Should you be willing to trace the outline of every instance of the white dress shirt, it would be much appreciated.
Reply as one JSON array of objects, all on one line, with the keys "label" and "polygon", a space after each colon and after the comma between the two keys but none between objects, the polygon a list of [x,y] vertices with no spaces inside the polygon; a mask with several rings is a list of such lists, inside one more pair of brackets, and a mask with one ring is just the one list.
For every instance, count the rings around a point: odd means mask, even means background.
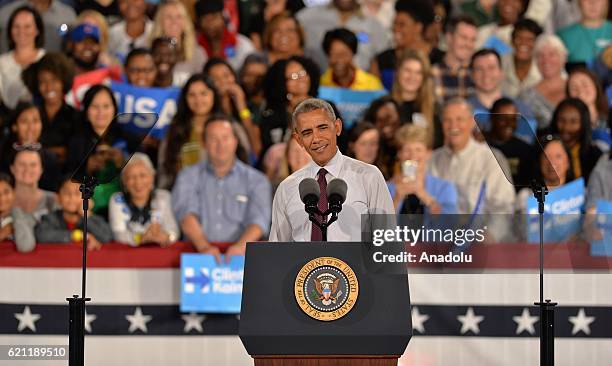
[{"label": "white dress shirt", "polygon": [[285,242],[292,241],[310,241],[312,226],[299,195],[299,183],[306,178],[316,179],[319,169],[323,168],[327,170],[326,179],[328,183],[335,178],[341,178],[346,182],[348,187],[346,200],[336,222],[332,223],[328,228],[328,241],[361,241],[361,215],[382,214],[390,214],[393,218],[395,212],[392,199],[382,174],[377,167],[362,162],[346,156],[337,151],[336,155],[322,168],[313,161],[287,178],[279,185],[273,201],[272,226],[269,240]]},{"label": "white dress shirt", "polygon": [[[452,182],[456,185],[458,193],[458,211],[462,214],[471,214],[475,212],[486,214],[495,214],[514,213],[515,190],[504,174],[502,169],[509,171],[508,163],[501,153],[493,155],[492,151],[486,144],[470,139],[466,147],[458,153],[454,153],[446,146],[436,149],[433,153],[429,162],[430,173],[435,176]],[[485,192],[481,204],[477,207],[483,183],[485,183]]]}]

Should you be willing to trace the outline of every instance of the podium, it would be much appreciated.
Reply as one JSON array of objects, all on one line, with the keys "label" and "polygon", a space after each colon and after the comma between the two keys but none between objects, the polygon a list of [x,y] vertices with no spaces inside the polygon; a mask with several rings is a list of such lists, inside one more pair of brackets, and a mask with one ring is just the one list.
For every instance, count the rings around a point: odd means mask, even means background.
[{"label": "podium", "polygon": [[239,335],[247,351],[253,357],[255,366],[397,366],[397,359],[404,353],[412,334],[412,327],[407,272],[388,274],[381,267],[372,266],[370,252],[365,243],[317,243],[250,243],[247,246],[239,331]]}]

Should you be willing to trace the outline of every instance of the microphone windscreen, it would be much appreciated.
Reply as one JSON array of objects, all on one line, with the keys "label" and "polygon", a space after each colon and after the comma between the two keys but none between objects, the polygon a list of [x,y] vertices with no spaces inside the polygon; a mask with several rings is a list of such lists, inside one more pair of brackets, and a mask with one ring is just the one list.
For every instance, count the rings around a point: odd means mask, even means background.
[{"label": "microphone windscreen", "polygon": [[347,183],[343,180],[339,178],[335,178],[330,181],[327,188],[327,192],[328,202],[332,195],[336,195],[340,197],[340,204],[344,203],[346,197],[348,186],[347,188]]},{"label": "microphone windscreen", "polygon": [[308,203],[305,201],[307,196],[312,195],[316,196],[316,200],[318,201],[320,194],[320,188],[318,183],[315,179],[311,178],[305,178],[300,182],[299,186],[299,190],[300,198],[304,204]]}]

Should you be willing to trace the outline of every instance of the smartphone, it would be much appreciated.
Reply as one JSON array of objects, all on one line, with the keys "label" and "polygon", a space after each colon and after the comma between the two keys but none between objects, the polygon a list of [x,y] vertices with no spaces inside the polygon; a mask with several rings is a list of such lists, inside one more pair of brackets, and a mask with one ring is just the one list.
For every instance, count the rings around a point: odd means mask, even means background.
[{"label": "smartphone", "polygon": [[13,223],[13,219],[12,216],[8,216],[4,218],[0,221],[0,228],[8,225]]},{"label": "smartphone", "polygon": [[403,177],[407,180],[412,181],[416,180],[416,179],[418,164],[416,161],[410,160],[406,160],[401,163],[402,173]]}]

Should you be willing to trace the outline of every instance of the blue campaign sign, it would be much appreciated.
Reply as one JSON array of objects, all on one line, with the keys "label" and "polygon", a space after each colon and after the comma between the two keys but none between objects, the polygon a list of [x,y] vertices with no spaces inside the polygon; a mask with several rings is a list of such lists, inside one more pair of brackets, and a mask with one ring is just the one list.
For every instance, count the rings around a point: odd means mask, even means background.
[{"label": "blue campaign sign", "polygon": [[612,201],[598,200],[596,203],[596,230],[599,230],[596,234],[598,239],[591,242],[591,256],[608,256],[612,257]]},{"label": "blue campaign sign", "polygon": [[495,35],[491,35],[485,42],[482,48],[491,48],[496,50],[500,55],[504,55],[509,53],[512,52],[512,47],[505,43],[505,42]]},{"label": "blue campaign sign", "polygon": [[386,90],[368,91],[356,91],[343,88],[329,87],[320,87],[318,97],[335,103],[342,116],[344,128],[349,129],[357,122],[358,122],[372,101],[387,94]]},{"label": "blue campaign sign", "polygon": [[[582,222],[582,213],[584,209],[585,197],[585,190],[583,177],[573,181],[551,191],[546,197],[545,203],[544,224],[544,240],[547,242],[558,242],[566,240],[580,231]],[[528,216],[527,224],[528,242],[533,243],[539,243],[539,231],[538,204],[536,199],[532,196],[529,196],[526,204]]]},{"label": "blue campaign sign", "polygon": [[156,138],[162,139],[172,119],[176,112],[177,101],[180,94],[180,89],[175,87],[167,88],[145,88],[139,87],[125,83],[114,81],[110,84],[118,104],[119,113],[134,113],[134,118],[120,120],[124,128],[133,133],[146,133],[152,126],[151,119],[145,118],[140,118],[147,113],[156,113],[159,117],[150,135]]},{"label": "blue campaign sign", "polygon": [[240,313],[244,266],[244,257],[234,256],[229,264],[217,264],[213,256],[200,254],[181,254],[181,291],[180,308],[181,312],[222,313],[236,314]]}]

